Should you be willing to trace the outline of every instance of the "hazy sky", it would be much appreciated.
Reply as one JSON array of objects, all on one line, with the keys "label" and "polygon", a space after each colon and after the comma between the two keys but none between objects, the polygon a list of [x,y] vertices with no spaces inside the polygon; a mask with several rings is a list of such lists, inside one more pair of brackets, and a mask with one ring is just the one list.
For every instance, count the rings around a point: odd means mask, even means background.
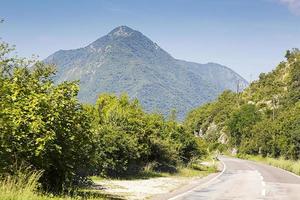
[{"label": "hazy sky", "polygon": [[16,0],[0,0],[0,17],[5,19],[4,24],[0,25],[0,36],[3,40],[16,45],[19,55],[28,57],[33,54],[39,55],[41,59],[60,49],[69,49],[82,47],[86,45],[109,32],[113,28],[120,25],[126,25],[142,32],[176,58],[202,63],[215,62],[228,66],[249,80],[251,73],[254,79],[261,72],[266,72],[271,70],[282,60],[286,50],[295,47],[300,47],[300,0],[76,0],[28,0],[24,1]]}]

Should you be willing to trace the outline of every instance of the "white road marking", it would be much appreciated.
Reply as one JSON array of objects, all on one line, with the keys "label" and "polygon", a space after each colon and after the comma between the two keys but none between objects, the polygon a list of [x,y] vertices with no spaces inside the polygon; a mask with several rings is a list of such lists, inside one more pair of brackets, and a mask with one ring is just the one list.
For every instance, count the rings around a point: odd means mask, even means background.
[{"label": "white road marking", "polygon": [[262,190],[261,193],[262,196],[266,196],[266,189],[265,188],[266,184],[262,175],[260,174],[262,173],[259,173],[261,177]]},{"label": "white road marking", "polygon": [[[203,186],[207,185],[218,178],[225,172],[226,168],[226,167],[225,163],[221,160],[220,160],[223,166],[223,169],[221,173],[207,182],[202,184],[201,186]],[[194,188],[190,190],[185,192],[173,197],[168,199],[169,200],[174,200],[183,196],[184,196],[189,193],[193,191],[195,188]]]},{"label": "white road marking", "polygon": [[262,196],[266,196],[266,190],[264,188],[261,193]]},{"label": "white road marking", "polygon": [[266,182],[264,181],[264,177],[262,175],[258,170],[255,170],[260,176],[262,187],[261,195],[264,196],[266,196],[266,190],[265,185],[266,187]]}]

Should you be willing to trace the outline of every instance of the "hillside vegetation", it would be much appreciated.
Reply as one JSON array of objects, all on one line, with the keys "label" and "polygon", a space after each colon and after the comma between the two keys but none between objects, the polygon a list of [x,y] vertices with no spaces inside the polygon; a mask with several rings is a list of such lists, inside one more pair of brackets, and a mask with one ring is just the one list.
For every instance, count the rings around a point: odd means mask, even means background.
[{"label": "hillside vegetation", "polygon": [[227,148],[231,149],[236,148],[240,154],[249,154],[276,157],[275,158],[282,156],[287,159],[293,159],[295,160],[300,158],[300,53],[298,49],[294,49],[286,52],[286,60],[282,62],[271,72],[266,74],[262,73],[259,77],[259,80],[255,81],[247,88],[243,92],[237,93],[226,91],[215,101],[195,109],[189,113],[185,121],[185,125],[190,133],[195,133],[199,134],[208,141],[212,143],[209,148],[223,150]]},{"label": "hillside vegetation", "polygon": [[138,98],[144,109],[149,112],[158,111],[167,116],[170,114],[171,110],[176,109],[178,113],[178,118],[182,120],[187,112],[194,107],[213,100],[222,92],[227,89],[235,89],[237,82],[248,84],[243,78],[227,67],[214,63],[201,64],[177,60],[151,40],[140,32],[132,29],[126,26],[121,26],[116,28],[106,35],[98,39],[85,47],[71,50],[60,50],[49,56],[44,62],[56,64],[57,68],[57,72],[54,78],[56,83],[60,83],[67,80],[71,81],[76,79],[80,81],[80,89],[78,97],[81,102],[92,103],[96,103],[99,93],[112,93],[119,95],[125,92],[132,98]]},{"label": "hillside vegetation", "polygon": [[263,163],[277,167],[285,170],[289,171],[298,175],[300,175],[300,160],[289,160],[285,159],[282,157],[279,158],[263,157],[260,155],[241,155],[240,157],[250,160]]},{"label": "hillside vegetation", "polygon": [[[73,193],[80,187],[90,184],[89,176],[94,175],[105,177],[123,177],[137,174],[145,168],[161,172],[176,172],[179,166],[186,166],[192,161],[206,154],[205,145],[201,139],[196,138],[177,122],[175,112],[168,118],[164,118],[161,114],[145,113],[137,99],[132,100],[126,95],[117,96],[112,94],[104,94],[100,95],[95,105],[84,105],[78,102],[77,95],[79,90],[78,82],[65,82],[55,85],[52,79],[55,73],[55,67],[35,61],[11,57],[13,49],[3,41],[0,45],[0,190],[2,199],[18,199],[23,198],[19,195],[22,191],[29,195],[27,199],[42,199],[37,192],[49,192],[53,194]],[[20,180],[19,172],[24,168],[27,170]],[[32,176],[25,173],[32,172]]]}]

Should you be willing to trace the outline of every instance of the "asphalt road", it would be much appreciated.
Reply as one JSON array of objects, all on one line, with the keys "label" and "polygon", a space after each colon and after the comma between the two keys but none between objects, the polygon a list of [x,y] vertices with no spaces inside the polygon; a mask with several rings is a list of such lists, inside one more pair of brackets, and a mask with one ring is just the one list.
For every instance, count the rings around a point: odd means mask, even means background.
[{"label": "asphalt road", "polygon": [[255,199],[268,200],[300,200],[300,177],[280,169],[266,165],[244,160],[225,157],[219,157],[225,166],[222,172],[196,187],[192,189],[176,195],[166,198],[170,200],[222,200],[251,200]]}]

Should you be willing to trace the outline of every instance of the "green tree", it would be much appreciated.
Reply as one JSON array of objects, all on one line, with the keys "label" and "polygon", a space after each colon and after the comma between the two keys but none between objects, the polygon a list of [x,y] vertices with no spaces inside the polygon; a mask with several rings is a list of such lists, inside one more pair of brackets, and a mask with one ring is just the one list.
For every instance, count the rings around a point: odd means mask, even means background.
[{"label": "green tree", "polygon": [[116,96],[111,94],[101,94],[98,99],[94,110],[90,111],[94,117],[93,127],[96,137],[95,142],[97,147],[96,152],[96,173],[106,176],[122,176],[138,172],[146,165],[151,164],[154,170],[167,171],[175,171],[176,167],[179,162],[187,163],[194,157],[200,156],[203,151],[199,150],[199,145],[193,135],[186,132],[184,128],[175,121],[175,116],[166,121],[162,115],[153,113],[154,114],[145,113],[141,107],[137,100],[130,100],[127,95]]},{"label": "green tree", "polygon": [[232,113],[232,115],[228,121],[227,123],[230,139],[231,137],[231,142],[233,146],[239,147],[243,141],[244,140],[252,139],[251,138],[250,132],[252,127],[256,122],[260,120],[260,114],[255,105],[249,104],[244,104],[246,105],[242,105],[240,109]]},{"label": "green tree", "polygon": [[45,189],[56,192],[63,190],[63,188],[73,185],[78,180],[84,177],[90,157],[92,136],[90,132],[90,120],[83,110],[76,97],[79,89],[77,83],[73,82],[66,82],[56,86],[52,82],[51,78],[54,74],[54,67],[42,63],[23,59],[8,57],[11,50],[7,44],[3,43],[0,46],[0,136],[1,140],[0,145],[0,169],[2,173],[13,173],[15,165],[25,164],[30,166],[37,170],[43,170],[43,175],[41,181]]}]

